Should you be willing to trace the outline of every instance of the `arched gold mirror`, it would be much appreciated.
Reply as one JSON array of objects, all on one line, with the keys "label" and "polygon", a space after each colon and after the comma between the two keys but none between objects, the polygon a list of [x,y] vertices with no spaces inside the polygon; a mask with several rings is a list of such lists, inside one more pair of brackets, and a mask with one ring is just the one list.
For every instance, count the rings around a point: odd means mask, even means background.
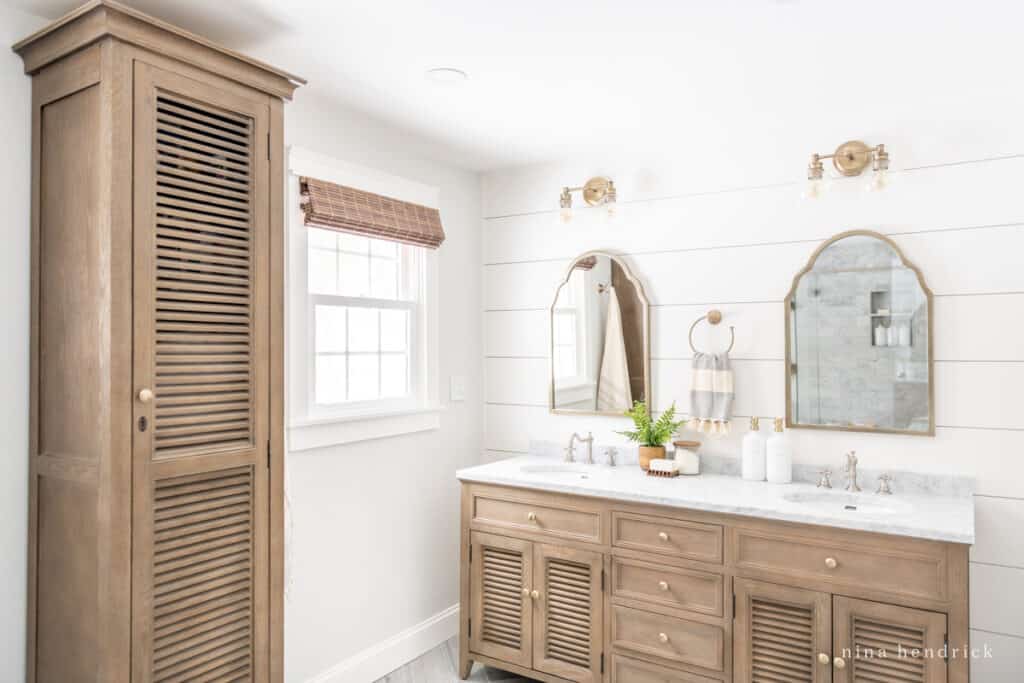
[{"label": "arched gold mirror", "polygon": [[621,415],[636,401],[650,401],[649,305],[641,284],[622,260],[608,253],[593,251],[575,258],[556,293],[550,313],[550,408],[552,412]]},{"label": "arched gold mirror", "polygon": [[833,237],[816,250],[806,267],[796,276],[785,302],[787,371],[786,395],[788,427],[925,435],[935,435],[932,336],[932,295],[919,269],[908,261],[894,242],[881,234],[867,231],[849,231]]}]

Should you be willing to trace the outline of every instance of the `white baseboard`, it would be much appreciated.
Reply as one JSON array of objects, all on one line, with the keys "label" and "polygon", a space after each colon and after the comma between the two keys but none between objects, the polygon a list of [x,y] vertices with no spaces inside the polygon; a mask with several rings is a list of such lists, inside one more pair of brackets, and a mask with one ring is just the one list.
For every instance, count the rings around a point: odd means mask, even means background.
[{"label": "white baseboard", "polygon": [[459,606],[456,604],[418,624],[356,654],[307,681],[307,683],[371,683],[420,656],[458,633],[459,623]]}]

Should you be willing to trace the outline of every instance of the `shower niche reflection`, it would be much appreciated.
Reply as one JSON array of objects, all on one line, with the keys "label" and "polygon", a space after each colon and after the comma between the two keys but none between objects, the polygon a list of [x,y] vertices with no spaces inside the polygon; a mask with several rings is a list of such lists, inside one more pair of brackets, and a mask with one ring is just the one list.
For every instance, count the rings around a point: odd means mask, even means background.
[{"label": "shower niche reflection", "polygon": [[550,314],[550,381],[549,404],[552,412],[620,415],[636,401],[648,401],[650,389],[649,330],[649,305],[641,284],[621,259],[603,252],[589,252],[575,259],[555,295]]},{"label": "shower niche reflection", "polygon": [[880,234],[855,230],[830,239],[815,252],[806,268],[797,275],[785,303],[787,340],[787,421],[790,427],[934,435],[934,414],[932,356],[932,296],[919,270],[907,260],[893,242]]}]

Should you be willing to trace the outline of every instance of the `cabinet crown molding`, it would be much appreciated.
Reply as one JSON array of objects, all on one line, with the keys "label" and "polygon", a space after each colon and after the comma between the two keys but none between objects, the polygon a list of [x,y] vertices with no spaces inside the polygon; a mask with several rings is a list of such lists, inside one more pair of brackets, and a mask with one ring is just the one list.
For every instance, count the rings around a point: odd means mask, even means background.
[{"label": "cabinet crown molding", "polygon": [[91,0],[12,46],[13,50],[22,57],[26,74],[34,74],[53,62],[109,37],[172,57],[181,61],[221,75],[269,94],[291,100],[295,89],[307,82],[300,77],[223,47],[209,40],[111,0]]}]

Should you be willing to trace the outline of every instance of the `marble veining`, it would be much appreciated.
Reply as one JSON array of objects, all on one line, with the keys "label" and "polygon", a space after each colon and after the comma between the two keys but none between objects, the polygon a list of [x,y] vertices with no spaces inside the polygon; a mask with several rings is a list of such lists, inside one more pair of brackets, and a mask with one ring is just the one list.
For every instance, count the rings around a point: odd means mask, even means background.
[{"label": "marble veining", "polygon": [[[612,467],[603,464],[576,466],[581,472],[560,472],[549,466],[562,461],[548,456],[528,455],[460,470],[455,474],[461,481],[510,486],[607,499],[826,526],[966,544],[973,544],[975,536],[973,496],[936,493],[926,487],[927,493],[915,492],[882,496],[867,490],[868,479],[861,479],[865,491],[852,501],[839,485],[830,492],[805,482],[783,485],[746,481],[738,477],[705,471],[698,476],[665,479],[648,476],[633,463]],[[833,496],[836,504],[825,507],[796,502],[791,499],[809,495]],[[843,503],[860,501],[860,510],[847,510]],[[881,515],[877,508],[886,506],[892,509]]]}]

